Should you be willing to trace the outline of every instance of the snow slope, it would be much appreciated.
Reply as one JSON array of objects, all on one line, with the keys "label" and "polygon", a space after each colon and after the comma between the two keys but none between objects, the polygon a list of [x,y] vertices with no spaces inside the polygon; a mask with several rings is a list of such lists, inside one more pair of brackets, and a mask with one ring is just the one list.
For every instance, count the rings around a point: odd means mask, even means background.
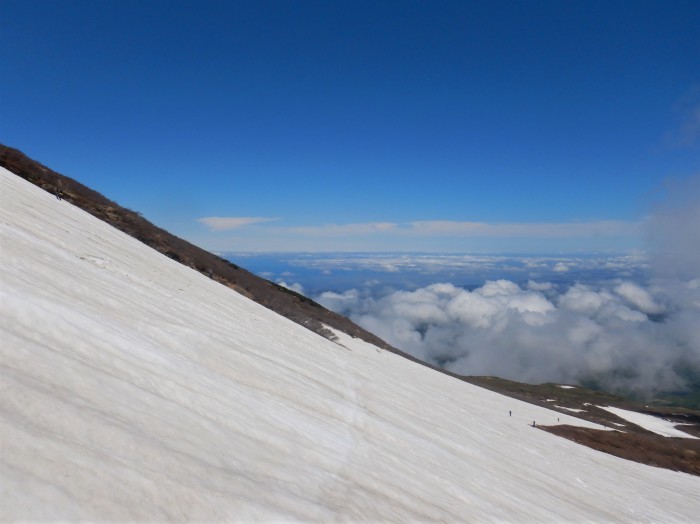
[{"label": "snow slope", "polygon": [[654,416],[614,407],[610,406],[597,406],[601,409],[607,410],[621,418],[657,434],[668,437],[687,438],[696,439],[696,437],[675,428],[681,424],[663,419]]},{"label": "snow slope", "polygon": [[0,168],[1,292],[0,520],[269,520],[508,521],[651,521],[688,522],[696,520],[700,499],[700,478],[630,462],[580,446],[530,426],[532,420],[543,423],[582,421],[467,384],[341,334],[340,345],[326,340],[156,252],[65,202]]}]

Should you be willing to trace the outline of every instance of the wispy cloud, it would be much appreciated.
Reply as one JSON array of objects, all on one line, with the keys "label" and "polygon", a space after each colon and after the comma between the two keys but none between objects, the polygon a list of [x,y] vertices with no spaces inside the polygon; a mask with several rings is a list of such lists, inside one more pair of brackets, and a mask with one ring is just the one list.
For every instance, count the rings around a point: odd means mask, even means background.
[{"label": "wispy cloud", "polygon": [[643,222],[639,221],[624,221],[607,220],[603,221],[550,223],[496,223],[457,221],[418,221],[409,223],[409,231],[423,235],[445,235],[491,237],[513,237],[568,238],[577,237],[633,235],[640,234]]},{"label": "wispy cloud", "polygon": [[[235,249],[254,251],[294,251],[419,252],[540,252],[593,252],[630,250],[637,248],[641,241],[646,221],[603,220],[582,222],[531,223],[527,222],[497,223],[469,221],[427,220],[419,221],[386,221],[297,225],[265,224],[277,219],[258,217],[208,217],[197,219],[213,233],[236,229]],[[228,251],[233,248],[233,237],[221,240],[221,235],[212,235],[212,239],[202,242],[212,249]],[[254,231],[243,227],[258,224]]]},{"label": "wispy cloud", "polygon": [[277,218],[255,217],[205,217],[197,219],[197,221],[203,224],[213,231],[224,231],[236,229],[253,224],[270,222],[278,220]]},{"label": "wispy cloud", "polygon": [[[374,222],[339,224],[327,224],[318,226],[274,227],[275,232],[309,236],[355,236],[360,235],[393,234],[404,236],[428,236],[491,237],[495,238],[516,237],[567,238],[598,236],[639,235],[643,226],[644,221],[625,221],[607,220],[583,222],[541,223],[497,223],[461,221],[430,220],[432,221],[414,221],[401,223],[393,222]],[[253,224],[271,222],[280,219],[260,217],[204,217],[197,220],[214,231],[230,230]]]}]

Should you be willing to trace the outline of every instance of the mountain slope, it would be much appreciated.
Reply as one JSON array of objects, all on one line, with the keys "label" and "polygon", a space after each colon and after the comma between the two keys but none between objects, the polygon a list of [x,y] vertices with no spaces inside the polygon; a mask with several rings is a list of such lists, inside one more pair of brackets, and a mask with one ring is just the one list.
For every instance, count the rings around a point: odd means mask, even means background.
[{"label": "mountain slope", "polygon": [[2,356],[0,514],[1,520],[262,520],[525,521],[693,521],[696,517],[700,478],[633,463],[582,447],[531,427],[531,422],[594,425],[464,383],[339,332],[339,345],[317,335],[163,255],[0,168],[1,296],[0,334]]},{"label": "mountain slope", "polygon": [[60,174],[39,163],[15,149],[0,144],[0,165],[52,194],[59,191],[64,199],[158,251],[183,264],[211,277],[218,282],[234,289],[270,309],[319,334],[330,337],[330,332],[324,329],[324,324],[360,338],[378,346],[403,354],[373,334],[356,325],[347,318],[330,311],[306,297],[279,285],[261,278],[226,260],[202,249],[152,224],[137,212],[125,208],[73,179]]},{"label": "mountain slope", "polygon": [[[64,198],[82,209],[180,263],[209,276],[214,280],[243,294],[268,308],[329,339],[334,339],[333,330],[344,332],[453,377],[529,402],[555,409],[542,395],[545,391],[532,395],[543,387],[498,380],[487,377],[465,377],[437,368],[395,348],[355,324],[350,320],[326,309],[308,298],[256,276],[232,263],[187,242],[152,224],[136,212],[122,207],[76,181],[55,172],[14,149],[0,145],[0,164],[52,194],[59,192]],[[607,435],[597,430],[583,431],[558,427],[555,433],[617,456],[653,465],[700,475],[700,442],[672,442],[646,435],[643,447],[639,445],[637,433],[644,429],[627,426],[626,433]],[[603,410],[581,409],[579,404],[574,416],[600,424],[614,425],[618,419]],[[680,422],[688,422],[689,413],[697,423],[700,418],[700,412],[680,413],[674,408],[670,413],[662,411],[656,414],[666,418],[670,415]],[[616,406],[644,412],[649,410],[648,406],[633,405],[618,398],[612,402]],[[600,392],[578,388],[588,402],[601,398]],[[698,434],[700,427],[684,424],[683,431]]]}]

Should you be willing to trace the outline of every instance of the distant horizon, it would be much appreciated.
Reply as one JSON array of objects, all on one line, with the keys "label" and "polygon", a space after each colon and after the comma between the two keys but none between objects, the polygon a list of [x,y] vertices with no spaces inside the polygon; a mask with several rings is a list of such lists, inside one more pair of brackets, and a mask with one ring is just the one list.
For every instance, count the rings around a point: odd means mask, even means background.
[{"label": "distant horizon", "polygon": [[317,251],[268,251],[230,250],[228,251],[212,251],[212,253],[217,255],[228,254],[234,254],[244,256],[248,254],[253,255],[271,255],[308,254],[312,255],[335,254],[357,254],[380,255],[408,254],[419,255],[441,255],[464,256],[492,256],[515,257],[547,257],[552,258],[577,256],[582,257],[605,256],[632,256],[637,255],[644,256],[648,256],[648,252],[641,250],[624,251],[614,252],[596,252],[592,251],[586,252],[561,252],[557,253],[549,252],[483,252],[473,251],[469,252],[451,251],[424,251],[416,250],[412,251],[408,250],[404,251],[355,251],[347,250],[325,251],[321,250]]},{"label": "distant horizon", "polygon": [[515,282],[544,281],[572,285],[576,283],[591,284],[623,279],[644,282],[650,278],[650,256],[641,254],[530,255],[514,254],[475,254],[400,252],[304,252],[252,253],[220,252],[215,254],[241,266],[255,274],[313,298],[324,291],[341,292],[366,286],[368,282],[398,290],[411,290],[438,283],[450,283],[460,287],[477,287],[491,280],[510,280]]}]

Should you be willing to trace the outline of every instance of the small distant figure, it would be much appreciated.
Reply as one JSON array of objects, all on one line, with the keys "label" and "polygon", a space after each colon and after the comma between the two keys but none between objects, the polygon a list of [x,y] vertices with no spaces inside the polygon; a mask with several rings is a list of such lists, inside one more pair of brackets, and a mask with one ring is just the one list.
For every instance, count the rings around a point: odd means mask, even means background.
[{"label": "small distant figure", "polygon": [[557,418],[557,422],[559,422],[559,418]]},{"label": "small distant figure", "polygon": [[213,269],[211,268],[209,268],[208,273],[209,278],[213,278]]},{"label": "small distant figure", "polygon": [[55,195],[58,201],[61,201],[62,199],[62,195],[60,190],[57,186],[55,189]]},{"label": "small distant figure", "polygon": [[532,427],[536,427],[536,423],[533,419]]},{"label": "small distant figure", "polygon": [[509,417],[512,416],[512,411],[509,410]]}]

